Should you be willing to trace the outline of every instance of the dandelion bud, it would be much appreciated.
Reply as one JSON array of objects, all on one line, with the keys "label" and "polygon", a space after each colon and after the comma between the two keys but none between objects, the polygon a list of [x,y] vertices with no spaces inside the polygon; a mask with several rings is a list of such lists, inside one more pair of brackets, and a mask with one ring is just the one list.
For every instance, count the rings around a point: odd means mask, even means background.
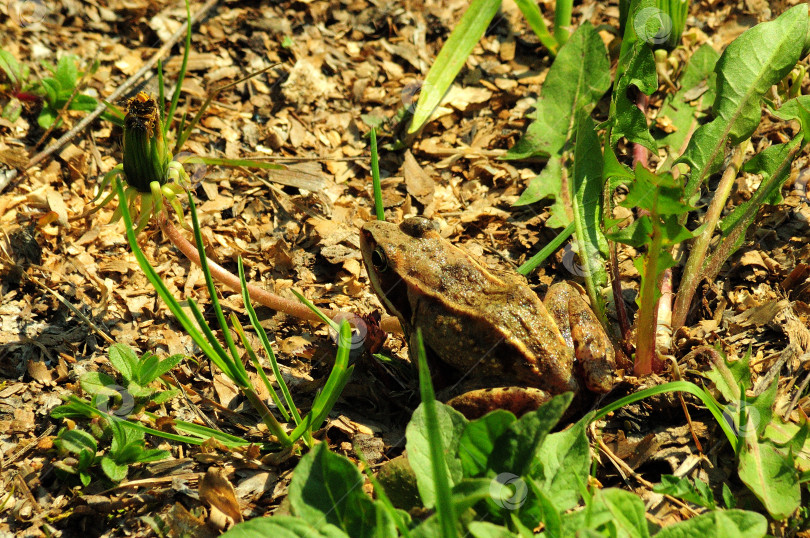
[{"label": "dandelion bud", "polygon": [[150,182],[156,181],[162,186],[166,181],[168,164],[170,159],[164,140],[156,100],[143,92],[139,93],[127,102],[127,111],[124,124],[123,153],[123,164],[126,181],[132,187],[142,193],[150,193]]}]

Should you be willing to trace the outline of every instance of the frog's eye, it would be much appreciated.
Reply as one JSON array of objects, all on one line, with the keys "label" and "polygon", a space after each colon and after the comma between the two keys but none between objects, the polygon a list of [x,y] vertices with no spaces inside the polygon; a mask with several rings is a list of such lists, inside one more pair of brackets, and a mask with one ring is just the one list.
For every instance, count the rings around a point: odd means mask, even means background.
[{"label": "frog's eye", "polygon": [[371,256],[371,261],[373,266],[377,271],[382,272],[388,269],[388,262],[387,257],[382,247],[376,247]]}]

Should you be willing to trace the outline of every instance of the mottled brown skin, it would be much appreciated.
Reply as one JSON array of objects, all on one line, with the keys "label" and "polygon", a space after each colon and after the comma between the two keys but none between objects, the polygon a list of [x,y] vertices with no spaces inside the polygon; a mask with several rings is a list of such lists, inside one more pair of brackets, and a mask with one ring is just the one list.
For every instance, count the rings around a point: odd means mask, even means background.
[{"label": "mottled brown skin", "polygon": [[592,391],[607,392],[613,385],[612,373],[615,367],[613,348],[601,325],[576,288],[563,282],[550,288],[544,305],[519,274],[506,272],[495,274],[481,265],[467,252],[444,240],[426,218],[413,217],[398,225],[380,221],[368,222],[361,231],[361,249],[372,287],[388,311],[399,318],[413,354],[415,347],[411,340],[417,327],[421,329],[425,346],[442,361],[459,371],[465,385],[480,388],[455,397],[450,403],[469,416],[479,416],[493,409],[504,408],[520,413],[536,408],[553,394],[571,391],[578,395],[582,386],[574,370],[584,375],[586,386]]}]

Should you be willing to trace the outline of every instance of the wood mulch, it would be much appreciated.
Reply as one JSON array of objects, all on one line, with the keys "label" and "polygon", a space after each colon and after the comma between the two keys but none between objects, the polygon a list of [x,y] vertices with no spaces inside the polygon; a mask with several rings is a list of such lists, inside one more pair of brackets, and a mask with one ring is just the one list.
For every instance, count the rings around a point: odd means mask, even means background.
[{"label": "wood mulch", "polygon": [[[372,217],[368,123],[381,124],[381,147],[399,130],[396,111],[412,105],[422,79],[468,1],[383,2],[364,0],[241,2],[221,0],[194,29],[191,58],[178,113],[192,117],[212,89],[267,67],[269,71],[218,94],[184,149],[188,154],[232,158],[267,158],[290,167],[286,174],[198,165],[192,172],[208,256],[235,271],[237,255],[244,259],[248,280],[291,298],[290,287],[301,291],[319,306],[363,313],[382,309],[367,282],[359,251],[357,228]],[[149,442],[172,452],[171,460],[131,467],[127,481],[114,486],[100,478],[84,488],[57,479],[52,438],[64,424],[48,416],[64,394],[80,393],[79,376],[98,370],[114,375],[106,354],[110,340],[161,356],[196,353],[191,341],[157,297],[128,248],[121,224],[108,225],[113,206],[86,218],[73,219],[90,205],[98,181],[121,160],[121,129],[98,119],[56,154],[11,181],[0,196],[0,536],[80,535],[116,536],[153,534],[149,523],[160,518],[199,533],[213,523],[205,490],[231,482],[244,519],[276,511],[284,498],[297,457],[275,458],[252,451]],[[407,151],[380,150],[383,194],[388,221],[417,213],[440,221],[442,234],[492,263],[520,265],[559,232],[546,227],[548,201],[522,208],[511,206],[543,163],[497,160],[520,137],[551,62],[512,2],[506,2],[429,124]],[[700,289],[691,325],[674,336],[674,355],[684,373],[708,368],[707,353],[688,353],[703,346],[719,346],[732,358],[751,348],[757,378],[782,373],[777,409],[786,409],[792,389],[807,379],[810,234],[805,155],[798,159],[782,205],[763,208],[744,248],[729,260],[718,281]],[[0,16],[0,47],[30,66],[35,76],[48,76],[42,64],[73,53],[85,68],[98,61],[98,70],[84,79],[84,93],[104,99],[136,72],[186,19],[182,3],[130,0],[101,3],[66,0],[33,2],[22,16]],[[691,431],[676,396],[622,409],[605,427],[604,447],[626,463],[618,466],[603,452],[600,478],[605,485],[633,484],[661,525],[691,515],[632,479],[634,474],[652,482],[675,471],[717,485],[727,481],[742,496],[729,447],[712,417],[690,404]],[[386,375],[384,368],[363,362],[318,437],[353,460],[358,449],[375,465],[402,453],[406,420],[417,398],[413,379]],[[335,345],[325,328],[259,308],[297,402],[305,409],[334,360]],[[160,412],[179,419],[196,420],[195,405],[222,429],[257,439],[266,437],[231,382],[204,362],[185,361],[174,373],[189,394],[175,399]],[[688,49],[707,41],[719,49],[756,22],[769,20],[795,2],[694,1]],[[149,226],[140,239],[143,250],[174,295],[209,304],[201,271],[164,240],[157,226]],[[25,161],[66,131],[62,126],[35,150],[43,131],[37,125],[35,104],[14,123],[0,118],[0,174]],[[540,295],[553,281],[576,279],[568,247],[530,278]],[[582,2],[575,8],[574,20],[618,26],[618,2]],[[631,308],[638,279],[631,249],[623,249],[620,264]],[[180,65],[181,45],[176,45],[164,67],[170,92]],[[222,287],[223,306],[246,320],[240,296]],[[403,339],[389,336],[385,352],[405,360]],[[211,466],[221,470],[218,479],[201,488],[201,476]],[[132,88],[158,94],[154,71],[141,87]],[[752,185],[740,182],[734,200],[744,200]],[[70,128],[85,114],[68,112],[63,119]],[[548,20],[552,20],[553,1],[540,3]],[[702,444],[703,455],[694,446],[693,431]],[[615,36],[601,32],[609,49]],[[808,408],[806,396],[792,412]]]}]

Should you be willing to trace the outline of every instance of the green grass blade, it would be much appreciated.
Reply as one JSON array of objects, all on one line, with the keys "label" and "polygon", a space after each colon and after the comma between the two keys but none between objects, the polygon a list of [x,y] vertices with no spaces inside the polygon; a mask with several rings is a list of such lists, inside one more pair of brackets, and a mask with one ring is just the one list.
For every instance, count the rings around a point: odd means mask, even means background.
[{"label": "green grass blade", "polygon": [[233,360],[219,342],[215,335],[206,322],[202,313],[196,302],[192,298],[188,298],[188,305],[194,317],[215,353],[208,357],[220,370],[242,389],[248,388],[252,388],[249,380],[245,373],[244,377],[240,376],[240,369],[235,365]]},{"label": "green grass blade", "polygon": [[194,325],[175,299],[170,293],[162,280],[148,261],[138,245],[134,231],[132,221],[126,201],[126,197],[120,177],[117,177],[116,184],[119,200],[118,210],[120,211],[125,223],[127,239],[139,265],[161,298],[184,329],[192,338],[204,354],[210,357],[217,355],[200,332]]},{"label": "green grass blade", "polygon": [[290,416],[280,399],[274,387],[273,387],[260,364],[257,356],[249,342],[243,328],[235,314],[232,313],[230,317],[231,319],[231,324],[239,335],[241,339],[243,346],[246,350],[264,385],[271,397],[274,403],[282,415],[285,421],[290,421]]},{"label": "green grass blade", "polygon": [[564,45],[567,41],[570,35],[572,14],[573,0],[557,0],[555,7],[554,37],[560,46]]},{"label": "green grass blade", "polygon": [[183,162],[190,163],[200,163],[208,165],[213,165],[231,167],[243,167],[278,170],[287,170],[286,166],[280,164],[272,163],[265,161],[261,161],[246,159],[233,159],[209,157],[191,157]]},{"label": "green grass blade", "polygon": [[488,26],[497,12],[501,4],[500,0],[472,0],[468,8],[442,48],[430,69],[422,87],[412,122],[408,130],[408,134],[412,134],[420,130],[428,120],[453,82],[475,46],[484,34]]},{"label": "green grass blade", "polygon": [[165,140],[168,132],[168,125],[165,107],[165,84],[163,75],[162,60],[158,60],[157,64],[158,80],[158,109],[161,127],[164,140]]},{"label": "green grass blade", "polygon": [[204,275],[211,302],[220,328],[233,360],[232,365],[233,373],[236,377],[235,381],[240,381],[247,387],[252,387],[235,345],[228,325],[219,303],[218,296],[208,264],[201,233],[195,205],[191,193],[188,191],[189,206],[191,214],[195,240],[200,260],[200,266]]},{"label": "green grass blade", "polygon": [[708,391],[688,381],[676,381],[645,389],[620,399],[597,411],[592,420],[597,421],[626,405],[639,401],[647,397],[670,392],[686,392],[699,398],[711,413],[725,434],[735,452],[738,450],[738,438],[724,416],[722,411],[717,403]]},{"label": "green grass blade", "polygon": [[381,189],[378,152],[377,146],[376,129],[372,126],[370,134],[371,167],[373,186],[373,191],[377,220],[383,221],[385,220]]},{"label": "green grass blade", "polygon": [[426,435],[429,445],[431,465],[436,492],[436,500],[435,507],[440,526],[442,538],[457,537],[455,508],[452,503],[452,495],[445,465],[445,455],[439,428],[439,423],[434,390],[432,385],[431,376],[427,363],[426,354],[420,329],[417,329],[416,336],[420,393],[424,410],[424,417],[426,429]]},{"label": "green grass blade", "polygon": [[574,233],[576,223],[572,222],[547,245],[518,268],[517,272],[525,276],[528,275],[539,266],[553,253]]},{"label": "green grass blade", "polygon": [[528,24],[540,41],[547,49],[552,56],[556,56],[558,50],[560,45],[554,37],[550,33],[543,17],[535,0],[514,0],[523,14]]},{"label": "green grass blade", "polygon": [[317,428],[325,419],[353,373],[354,366],[348,366],[352,340],[350,324],[344,320],[339,327],[338,349],[334,366],[321,392],[315,400],[310,412],[315,418],[313,425]]},{"label": "green grass blade", "polygon": [[280,371],[277,360],[273,351],[266,333],[264,329],[259,322],[257,315],[251,303],[245,277],[243,263],[239,256],[238,265],[243,303],[247,311],[251,324],[259,338],[266,353],[270,361],[272,369],[287,404],[288,408],[294,419],[296,424],[300,425],[302,420]]}]

